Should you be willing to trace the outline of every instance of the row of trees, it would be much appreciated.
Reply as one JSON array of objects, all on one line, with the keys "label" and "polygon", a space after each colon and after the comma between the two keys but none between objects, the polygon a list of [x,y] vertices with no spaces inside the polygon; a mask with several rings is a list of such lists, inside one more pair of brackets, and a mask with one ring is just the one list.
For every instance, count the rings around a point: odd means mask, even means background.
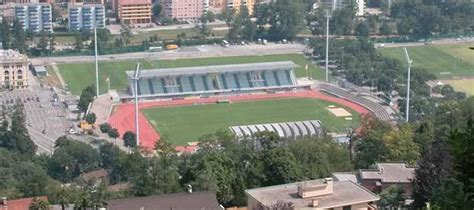
[{"label": "row of trees", "polygon": [[225,10],[219,17],[224,20],[229,28],[227,38],[232,41],[243,40],[252,41],[258,38],[264,38],[270,40],[279,40],[283,39],[292,40],[296,37],[297,33],[301,31],[304,27],[304,4],[302,0],[279,0],[266,4],[259,4],[255,6],[254,14],[256,21],[252,21],[247,6],[241,6],[238,11],[234,9],[232,10]]}]

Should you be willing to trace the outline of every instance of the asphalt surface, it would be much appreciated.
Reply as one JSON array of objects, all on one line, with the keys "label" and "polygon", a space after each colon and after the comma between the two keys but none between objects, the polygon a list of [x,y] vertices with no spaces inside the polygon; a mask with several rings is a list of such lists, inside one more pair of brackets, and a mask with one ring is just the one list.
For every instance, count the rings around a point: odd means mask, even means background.
[{"label": "asphalt surface", "polygon": [[39,84],[36,78],[30,75],[30,81],[31,87],[27,90],[20,90],[6,91],[2,93],[2,97],[0,97],[0,104],[4,104],[10,114],[15,101],[19,99],[23,102],[26,119],[27,128],[31,138],[38,148],[37,153],[42,153],[51,154],[53,150],[54,144],[57,138],[61,136],[66,135],[69,129],[73,124],[73,122],[68,120],[65,109],[60,102],[54,102],[53,91],[47,88],[42,88]]},{"label": "asphalt surface", "polygon": [[[282,54],[302,53],[306,46],[298,43],[292,44],[276,44],[270,43],[266,45],[249,44],[251,45],[235,45],[228,47],[223,47],[219,45],[206,45],[187,47],[183,47],[177,50],[154,52],[140,52],[99,56],[99,61],[130,60],[144,59],[159,60],[171,60],[185,58],[219,57],[224,56],[244,56],[259,55]],[[71,56],[69,57],[50,57],[34,58],[30,60],[34,63],[41,63],[45,64],[56,63],[58,64],[63,63],[73,63],[94,62],[94,56]]]}]

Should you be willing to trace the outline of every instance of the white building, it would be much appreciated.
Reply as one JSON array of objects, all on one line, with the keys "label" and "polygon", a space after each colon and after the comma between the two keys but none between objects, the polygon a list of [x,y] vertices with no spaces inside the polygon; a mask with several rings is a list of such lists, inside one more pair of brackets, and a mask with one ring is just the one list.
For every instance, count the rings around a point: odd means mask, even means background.
[{"label": "white building", "polygon": [[[332,11],[343,8],[343,7],[348,5],[348,1],[351,1],[349,0],[319,0],[319,3],[315,3],[315,6],[312,8],[316,8],[321,7],[330,9]],[[355,11],[356,16],[363,16],[365,12],[365,9],[366,5],[365,0],[356,0],[355,2],[356,6]]]},{"label": "white building", "polygon": [[29,82],[28,65],[29,61],[27,56],[19,53],[19,52],[11,50],[0,50],[0,87],[4,88],[19,89],[23,89],[29,87]]},{"label": "white building", "polygon": [[15,14],[17,19],[18,19],[24,30],[30,30],[35,33],[39,33],[43,30],[51,33],[53,32],[52,21],[52,9],[50,4],[46,3],[35,3],[33,4],[17,4],[15,7]]},{"label": "white building", "polygon": [[74,5],[70,4],[68,7],[68,29],[71,31],[88,30],[92,30],[96,27],[100,29],[101,28],[105,28],[105,10],[104,6],[99,4],[81,5]]}]

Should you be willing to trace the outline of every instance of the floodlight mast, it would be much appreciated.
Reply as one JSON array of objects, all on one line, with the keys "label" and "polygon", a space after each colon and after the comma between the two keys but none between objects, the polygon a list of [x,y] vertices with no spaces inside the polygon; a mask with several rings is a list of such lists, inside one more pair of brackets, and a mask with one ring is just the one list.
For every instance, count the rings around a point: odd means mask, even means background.
[{"label": "floodlight mast", "polygon": [[328,82],[328,57],[329,39],[329,20],[331,17],[328,10],[326,10],[326,16],[325,14],[326,20],[326,47],[325,64],[325,81]]},{"label": "floodlight mast", "polygon": [[140,79],[140,63],[137,63],[133,78],[131,79],[134,80],[134,86],[133,90],[135,102],[135,127],[136,139],[137,147],[139,147],[140,143],[139,123],[138,104],[138,82]]},{"label": "floodlight mast", "polygon": [[409,120],[409,116],[410,100],[410,88],[411,70],[411,66],[413,62],[410,58],[406,47],[404,47],[404,52],[406,57],[407,65],[408,63],[407,72],[408,70],[407,79],[407,87],[406,104],[406,122],[410,121]]},{"label": "floodlight mast", "polygon": [[95,59],[95,65],[96,83],[96,96],[98,99],[100,91],[99,90],[99,84],[98,61],[98,51],[97,44],[98,46],[97,33],[97,27],[95,27],[94,30],[94,37]]}]

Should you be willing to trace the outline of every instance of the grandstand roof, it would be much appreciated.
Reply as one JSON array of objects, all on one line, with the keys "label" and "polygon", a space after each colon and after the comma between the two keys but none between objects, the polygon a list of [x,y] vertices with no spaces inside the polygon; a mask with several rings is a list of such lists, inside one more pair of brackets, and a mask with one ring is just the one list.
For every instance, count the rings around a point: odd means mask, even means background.
[{"label": "grandstand roof", "polygon": [[[173,76],[186,75],[203,74],[212,73],[239,72],[243,72],[263,70],[268,70],[289,69],[294,68],[300,66],[290,61],[281,61],[277,62],[252,63],[244,64],[217,65],[209,66],[188,67],[176,68],[168,68],[145,70],[140,71],[140,77],[154,77]],[[132,79],[134,71],[126,71],[127,76]]]}]

